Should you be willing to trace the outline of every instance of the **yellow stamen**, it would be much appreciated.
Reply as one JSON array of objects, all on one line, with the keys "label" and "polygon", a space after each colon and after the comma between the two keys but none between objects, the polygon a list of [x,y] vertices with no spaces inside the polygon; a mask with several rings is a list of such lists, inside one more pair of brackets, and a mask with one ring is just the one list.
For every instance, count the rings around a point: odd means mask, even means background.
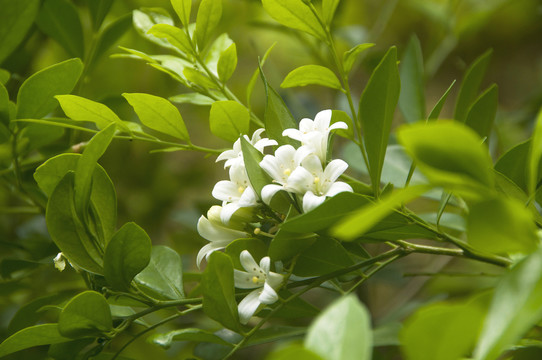
[{"label": "yellow stamen", "polygon": [[319,177],[314,177],[314,184],[318,184],[320,181]]},{"label": "yellow stamen", "polygon": [[239,186],[238,191],[241,195],[244,191],[245,189],[245,188],[241,186]]},{"label": "yellow stamen", "polygon": [[291,174],[291,170],[288,168],[286,169],[285,169],[283,173],[285,174],[283,175],[289,176]]},{"label": "yellow stamen", "polygon": [[255,285],[256,284],[259,282],[259,278],[257,276],[253,276],[252,281]]}]

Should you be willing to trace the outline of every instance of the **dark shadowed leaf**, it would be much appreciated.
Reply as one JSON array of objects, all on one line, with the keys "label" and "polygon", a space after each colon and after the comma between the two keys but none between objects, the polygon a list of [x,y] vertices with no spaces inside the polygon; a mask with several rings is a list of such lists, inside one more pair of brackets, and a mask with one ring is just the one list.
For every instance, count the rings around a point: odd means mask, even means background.
[{"label": "dark shadowed leaf", "polygon": [[23,40],[31,27],[38,12],[40,5],[40,0],[20,0],[16,1],[10,0],[0,0],[0,24],[0,48],[0,64],[12,53]]},{"label": "dark shadowed leaf", "polygon": [[71,299],[62,310],[59,317],[58,329],[61,335],[71,338],[89,337],[97,336],[109,331],[113,328],[111,312],[108,304],[106,300],[101,294],[94,291],[86,291]]},{"label": "dark shadowed leaf", "polygon": [[409,41],[400,65],[401,90],[399,100],[399,107],[407,122],[411,123],[425,119],[425,105],[424,82],[424,72],[423,59],[420,42],[416,36],[412,36]]},{"label": "dark shadowed leaf", "polygon": [[[490,134],[495,118],[497,112],[498,100],[498,86],[494,84],[486,90],[475,100],[468,111],[465,124],[475,130],[482,138],[488,138]],[[488,143],[487,139],[485,143]]]},{"label": "dark shadowed leaf", "polygon": [[23,329],[9,337],[0,344],[0,358],[18,351],[37,346],[53,344],[65,342],[71,340],[68,338],[63,336],[59,333],[57,324],[42,324]]}]

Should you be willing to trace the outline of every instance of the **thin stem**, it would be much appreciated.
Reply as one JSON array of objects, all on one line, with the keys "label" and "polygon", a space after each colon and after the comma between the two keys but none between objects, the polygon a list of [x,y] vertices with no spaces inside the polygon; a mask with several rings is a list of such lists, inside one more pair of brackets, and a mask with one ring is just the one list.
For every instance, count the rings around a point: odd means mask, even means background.
[{"label": "thin stem", "polygon": [[348,290],[347,289],[346,294],[349,294],[361,285],[368,279],[382,269],[400,257],[400,255],[396,255],[396,256],[390,258],[382,262],[376,263],[376,267],[370,271],[365,274],[362,275],[361,279]]}]

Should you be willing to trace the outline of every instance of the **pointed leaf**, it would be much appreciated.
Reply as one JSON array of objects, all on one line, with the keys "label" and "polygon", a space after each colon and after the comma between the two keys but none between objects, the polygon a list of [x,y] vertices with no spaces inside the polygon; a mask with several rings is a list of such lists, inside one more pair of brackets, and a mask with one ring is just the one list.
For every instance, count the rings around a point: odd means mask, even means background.
[{"label": "pointed leaf", "polygon": [[234,72],[237,66],[237,57],[236,46],[233,42],[220,56],[217,66],[217,70],[219,78],[223,83],[230,79]]},{"label": "pointed leaf", "polygon": [[87,0],[86,2],[89,8],[92,19],[93,30],[98,30],[103,22],[111,7],[113,3],[113,0]]},{"label": "pointed leaf", "polygon": [[476,99],[471,106],[468,111],[465,124],[475,130],[481,138],[488,138],[491,132],[497,111],[498,101],[498,89],[497,85],[493,84]]},{"label": "pointed leaf", "polygon": [[401,89],[399,100],[399,107],[406,121],[410,123],[425,119],[425,105],[424,82],[424,72],[423,59],[420,41],[416,36],[412,36],[408,44],[402,59],[400,67]]},{"label": "pointed leaf", "polygon": [[83,64],[80,59],[70,59],[63,62],[53,65],[34,74],[24,82],[19,90],[17,98],[17,118],[21,119],[28,118],[42,118],[56,108],[58,104],[54,97],[56,95],[61,95],[70,93],[76,85],[83,70]]},{"label": "pointed leaf", "polygon": [[85,53],[83,32],[81,23],[77,9],[72,3],[66,0],[45,0],[41,8],[36,20],[39,27],[43,32],[58,42],[66,51],[70,56],[75,57],[83,58]]},{"label": "pointed leaf", "polygon": [[145,231],[136,224],[131,222],[126,224],[118,230],[116,234],[111,239],[105,251],[104,260],[104,274],[107,281],[115,289],[125,291],[129,291],[132,279],[147,266],[150,261],[151,253],[151,240]]},{"label": "pointed leaf", "polygon": [[12,335],[0,344],[0,358],[18,351],[37,346],[60,343],[70,341],[70,339],[61,335],[58,330],[58,324],[42,324],[25,328]]},{"label": "pointed leaf", "polygon": [[357,59],[359,54],[372,47],[376,44],[373,43],[366,43],[362,44],[359,44],[344,53],[343,56],[342,63],[343,61],[343,67],[346,74],[348,74],[351,70],[354,64]]},{"label": "pointed leaf", "polygon": [[392,47],[387,53],[373,72],[365,89],[360,100],[360,111],[359,111],[369,163],[371,180],[374,192],[378,194],[380,186],[380,178],[395,108],[399,99],[400,81],[397,65],[396,48]]},{"label": "pointed leaf", "polygon": [[211,132],[216,136],[232,142],[239,138],[240,135],[249,133],[250,114],[247,109],[236,101],[228,100],[226,101],[218,101],[212,104],[210,111],[210,115],[209,119]]},{"label": "pointed leaf", "polygon": [[342,269],[353,264],[352,260],[343,246],[335,239],[327,237],[319,237],[312,245],[301,253],[297,259],[294,269],[294,273],[298,276],[306,277],[311,276],[318,276]]},{"label": "pointed leaf", "polygon": [[222,0],[202,0],[199,6],[196,19],[196,39],[200,51],[204,49],[218,24],[222,15]]},{"label": "pointed leaf", "polygon": [[189,135],[182,117],[177,108],[167,100],[161,97],[148,94],[138,93],[124,93],[123,96],[134,109],[140,120],[144,125],[152,129],[178,138],[189,143]]},{"label": "pointed leaf", "polygon": [[184,293],[182,277],[183,275],[181,258],[176,251],[166,246],[152,246],[151,259],[147,267],[142,271],[136,275],[135,280],[140,286],[144,287],[145,292],[150,294],[151,296],[166,300],[176,300],[184,298]]},{"label": "pointed leaf", "polygon": [[490,49],[476,59],[467,70],[464,76],[456,102],[454,117],[458,121],[463,122],[465,121],[470,107],[472,103],[476,98],[492,54],[492,50]]},{"label": "pointed leaf", "polygon": [[91,337],[98,336],[109,331],[113,328],[111,312],[108,304],[106,300],[101,294],[94,291],[86,291],[71,299],[65,306],[60,314],[59,319],[58,329],[61,335],[72,338],[77,338],[90,336]]},{"label": "pointed leaf", "polygon": [[270,184],[272,181],[271,177],[261,168],[259,164],[263,159],[263,154],[259,151],[250,143],[243,137],[241,137],[241,147],[246,170],[251,184],[255,191],[258,196],[261,197],[261,191],[264,186]]},{"label": "pointed leaf", "polygon": [[372,334],[370,320],[370,316],[364,305],[353,295],[348,295],[337,300],[330,305],[315,319],[309,328],[303,345],[308,349],[313,351],[327,360],[370,360],[372,352]]},{"label": "pointed leaf", "polygon": [[164,9],[160,8],[143,8],[139,10],[133,10],[133,23],[135,28],[140,35],[156,44],[166,48],[174,48],[170,43],[151,34],[148,34],[148,31],[156,24],[166,24],[174,26],[174,22],[168,13]]},{"label": "pointed leaf", "polygon": [[441,97],[435,105],[430,113],[428,117],[428,120],[432,120],[438,118],[443,107],[450,92],[452,88],[456,82],[456,80],[454,80]]},{"label": "pointed leaf", "polygon": [[332,21],[337,7],[340,1],[341,0],[323,0],[322,3],[322,9],[323,17],[322,15],[323,20],[326,25],[330,25]]},{"label": "pointed leaf", "polygon": [[118,18],[113,22],[108,25],[101,33],[98,39],[95,51],[92,58],[91,65],[95,64],[95,60],[100,59],[100,57],[112,47],[116,42],[120,40],[125,33],[131,28],[132,24],[132,14],[128,13]]},{"label": "pointed leaf", "polygon": [[192,2],[192,0],[171,0],[171,3],[181,22],[184,26],[188,26],[190,23],[190,17]]},{"label": "pointed leaf", "polygon": [[262,0],[262,3],[265,10],[270,16],[281,24],[288,27],[306,32],[322,40],[326,40],[326,34],[319,22],[317,18],[306,4],[301,0]]},{"label": "pointed leaf", "polygon": [[280,86],[283,88],[311,85],[319,85],[336,89],[342,89],[341,83],[334,73],[329,69],[325,67],[317,65],[306,65],[295,69],[288,74]]},{"label": "pointed leaf", "polygon": [[179,104],[190,103],[190,104],[206,106],[211,105],[216,101],[212,98],[199,93],[184,93],[167,98],[172,102]]},{"label": "pointed leaf", "polygon": [[275,42],[268,48],[264,54],[264,55],[260,60],[258,68],[255,69],[247,86],[246,96],[248,105],[250,108],[251,97],[257,80],[260,73],[260,69],[262,68],[275,45],[277,43]]},{"label": "pointed leaf", "polygon": [[0,45],[0,65],[11,54],[24,39],[27,33],[31,28],[40,6],[40,0],[0,0],[0,24]]},{"label": "pointed leaf", "polygon": [[228,346],[234,346],[230,343],[229,343],[218,336],[214,334],[204,330],[195,328],[184,328],[186,329],[174,330],[167,333],[157,335],[152,337],[152,342],[161,346],[168,349],[173,341],[190,341],[199,343],[202,342],[213,343]]},{"label": "pointed leaf", "polygon": [[155,24],[149,29],[147,33],[154,36],[167,40],[171,45],[178,49],[182,53],[188,54],[192,54],[193,52],[190,42],[185,32],[177,27],[167,24]]}]

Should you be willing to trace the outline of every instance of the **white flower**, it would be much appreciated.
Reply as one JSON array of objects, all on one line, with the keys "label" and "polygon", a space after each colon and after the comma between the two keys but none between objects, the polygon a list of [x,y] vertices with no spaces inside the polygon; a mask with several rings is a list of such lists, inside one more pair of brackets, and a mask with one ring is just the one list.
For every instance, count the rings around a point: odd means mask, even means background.
[{"label": "white flower", "polygon": [[302,165],[294,170],[288,179],[288,186],[284,189],[298,194],[303,195],[303,208],[304,212],[308,212],[322,203],[326,197],[331,197],[341,192],[353,192],[351,186],[343,182],[336,181],[339,176],[347,169],[348,165],[343,160],[337,159],[333,160],[323,169],[320,161],[316,155],[310,155],[303,160]]},{"label": "white flower", "polygon": [[246,249],[240,253],[240,263],[247,272],[234,269],[234,281],[235,287],[243,289],[256,289],[251,292],[239,303],[238,308],[240,320],[241,324],[246,324],[251,317],[264,305],[272,304],[278,300],[278,295],[276,291],[283,282],[283,276],[279,274],[270,271],[270,258],[266,257],[262,258],[259,265],[255,261],[251,254]]},{"label": "white flower", "polygon": [[[226,160],[224,167],[228,167],[234,165],[244,164],[241,145],[241,140],[237,139],[233,145],[233,149],[222,152],[217,158],[216,162]],[[251,139],[246,135],[244,135],[245,139],[251,143],[257,150],[263,153],[265,147],[269,146],[278,145],[278,144],[275,140],[271,140],[267,138],[261,138],[261,134],[265,129],[261,128],[254,132]]]},{"label": "white flower", "polygon": [[347,129],[348,127],[346,123],[342,122],[337,122],[331,125],[330,126],[332,111],[328,109],[317,113],[314,120],[307,118],[302,119],[299,124],[299,129],[285,129],[281,135],[286,136],[301,142],[301,144],[309,149],[318,156],[322,163],[326,163],[328,139],[330,131],[337,129]]},{"label": "white flower", "polygon": [[221,219],[221,213],[223,209],[219,206],[213,206],[207,213],[208,218],[201,216],[198,221],[197,228],[198,233],[204,238],[210,242],[210,243],[201,248],[197,255],[197,266],[199,266],[204,257],[206,258],[214,251],[223,249],[231,242],[239,238],[244,238],[250,236],[246,232],[231,228],[222,223]]},{"label": "white flower", "polygon": [[54,259],[53,258],[55,268],[61,272],[65,269],[66,265],[65,259],[63,253],[61,252],[60,251]]},{"label": "white flower", "polygon": [[229,173],[230,175],[230,180],[219,181],[214,187],[212,193],[213,197],[224,202],[221,214],[222,223],[228,224],[232,215],[240,208],[257,206],[258,198],[254,190],[251,186],[246,170],[243,164],[235,164],[230,167]]},{"label": "white flower", "polygon": [[286,188],[287,187],[288,179],[291,174],[300,164],[303,159],[311,153],[307,149],[302,147],[297,150],[290,145],[285,145],[280,147],[275,151],[275,155],[266,155],[260,163],[261,168],[271,176],[275,184],[270,184],[263,187],[262,192],[262,199],[265,203],[269,204],[275,193]]}]

